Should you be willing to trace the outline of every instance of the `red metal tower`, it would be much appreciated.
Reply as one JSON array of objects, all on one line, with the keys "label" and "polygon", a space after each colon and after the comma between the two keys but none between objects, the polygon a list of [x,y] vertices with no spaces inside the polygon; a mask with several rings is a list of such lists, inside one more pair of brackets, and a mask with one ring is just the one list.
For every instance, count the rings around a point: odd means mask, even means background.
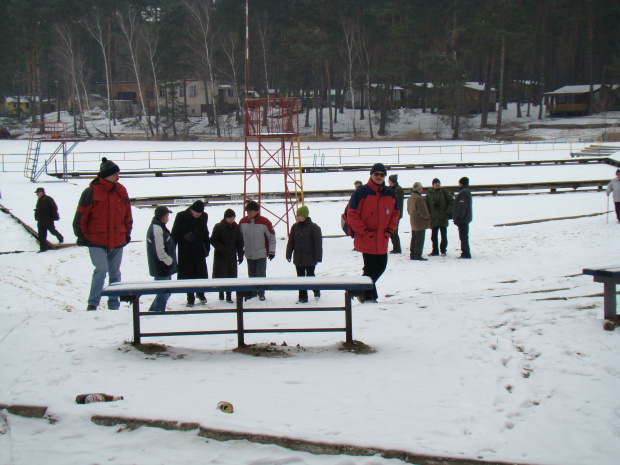
[{"label": "red metal tower", "polygon": [[[276,218],[274,226],[281,222],[285,222],[287,227],[287,233],[290,229],[289,212],[294,212],[299,202],[304,203],[299,134],[299,100],[295,98],[261,98],[257,99],[245,99],[245,153],[244,176],[244,205],[250,200],[256,200],[261,206],[262,211],[270,214]],[[270,208],[260,201],[263,199],[262,176],[265,172],[282,172],[284,180],[284,199],[285,207],[283,212],[275,213],[276,207]],[[256,149],[252,150],[249,145],[256,141]]]}]

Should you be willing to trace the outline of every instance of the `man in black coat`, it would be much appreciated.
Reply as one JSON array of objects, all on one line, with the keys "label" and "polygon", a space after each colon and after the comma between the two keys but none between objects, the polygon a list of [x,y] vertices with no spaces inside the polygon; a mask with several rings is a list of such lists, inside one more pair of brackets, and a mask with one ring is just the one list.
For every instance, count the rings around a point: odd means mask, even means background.
[{"label": "man in black coat", "polygon": [[[208,278],[206,259],[210,252],[210,238],[207,224],[208,216],[204,211],[204,203],[198,199],[191,207],[177,214],[171,232],[172,237],[178,247],[178,279],[191,279]],[[195,302],[195,293],[187,293],[187,307],[193,307]],[[200,302],[204,304],[207,300],[204,293],[196,293]]]},{"label": "man in black coat", "polygon": [[469,224],[472,220],[472,198],[471,191],[469,188],[469,179],[466,177],[462,177],[459,181],[460,190],[456,197],[453,208],[453,218],[454,224],[458,227],[461,244],[461,259],[472,259],[469,244]]},{"label": "man in black coat", "polygon": [[64,239],[62,235],[55,228],[54,222],[59,219],[58,208],[53,198],[45,194],[44,188],[38,187],[35,192],[37,194],[38,198],[34,212],[34,217],[37,222],[38,236],[40,243],[40,252],[44,252],[50,248],[47,245],[47,233],[48,231],[58,239],[59,243],[63,243]]},{"label": "man in black coat", "polygon": [[[219,223],[214,226],[210,240],[214,250],[214,255],[212,273],[212,278],[237,278],[237,265],[242,263],[244,258],[244,244],[242,235],[239,226],[235,221],[236,213],[231,209],[227,209],[224,214],[224,218]],[[233,303],[231,292],[226,292],[226,302]],[[224,292],[219,292],[219,299],[224,301]]]}]

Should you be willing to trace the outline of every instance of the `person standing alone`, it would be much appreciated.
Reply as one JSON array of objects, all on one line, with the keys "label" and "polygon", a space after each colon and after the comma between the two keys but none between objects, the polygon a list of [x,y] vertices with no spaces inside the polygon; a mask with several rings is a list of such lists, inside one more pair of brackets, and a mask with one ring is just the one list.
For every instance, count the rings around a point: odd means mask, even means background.
[{"label": "person standing alone", "polygon": [[387,267],[390,237],[397,228],[400,213],[396,197],[392,189],[385,185],[386,169],[382,163],[377,163],[371,168],[369,182],[356,190],[350,199],[347,217],[349,223],[354,232],[354,244],[355,250],[362,253],[364,262],[363,276],[369,276],[373,282],[373,289],[364,291],[364,297],[357,297],[361,303],[376,302],[378,298],[376,283]]},{"label": "person standing alone", "polygon": [[[430,221],[432,249],[430,256],[446,255],[448,243],[447,234],[447,229],[453,208],[454,198],[450,192],[444,187],[442,187],[439,179],[435,178],[432,182],[433,187],[429,189],[425,197],[426,206],[430,215]],[[439,233],[441,233],[441,242],[439,242]]]},{"label": "person standing alone", "polygon": [[398,232],[399,227],[399,223],[403,216],[404,198],[404,191],[402,187],[398,184],[398,174],[393,174],[388,177],[388,184],[392,189],[396,197],[400,213],[397,226],[393,234],[391,235],[392,249],[390,253],[394,254],[398,254],[402,253],[402,249]]},{"label": "person standing alone", "polygon": [[613,191],[613,200],[615,205],[615,209],[618,223],[620,223],[620,168],[616,172],[616,177],[611,181],[607,187],[606,191],[606,195],[609,196]]},{"label": "person standing alone", "polygon": [[59,243],[63,243],[65,238],[56,229],[54,223],[55,221],[59,220],[58,208],[53,198],[45,194],[45,189],[41,187],[38,187],[35,192],[38,198],[34,212],[34,216],[37,223],[38,236],[40,244],[40,252],[44,252],[48,250],[47,241],[47,233],[48,231],[58,239]]},{"label": "person standing alone", "polygon": [[[77,239],[77,246],[88,246],[91,261],[95,268],[93,272],[87,310],[96,310],[101,298],[101,293],[105,283],[106,275],[109,275],[109,284],[121,281],[120,269],[124,247],[130,242],[133,221],[130,202],[126,188],[118,181],[120,177],[118,165],[104,157],[100,166],[100,170],[97,176],[83,192],[80,198],[73,222],[73,229]],[[120,308],[119,296],[109,296],[108,301],[108,310],[116,310]]]},{"label": "person standing alone", "polygon": [[[172,275],[177,272],[176,253],[176,246],[166,225],[169,220],[169,214],[172,213],[166,206],[158,206],[155,210],[154,217],[147,231],[146,238],[147,256],[149,273],[156,281],[171,280]],[[168,292],[161,294],[157,294],[148,312],[164,312],[166,308],[166,304],[171,294]]]},{"label": "person standing alone", "polygon": [[[204,202],[198,199],[187,209],[177,214],[171,232],[172,237],[178,248],[178,279],[204,279],[208,278],[206,259],[210,252],[210,242],[208,226],[208,215],[204,211]],[[195,294],[191,291],[187,296],[187,302],[186,307],[191,308],[195,303]],[[208,303],[203,291],[196,294],[201,304]]]},{"label": "person standing alone", "polygon": [[458,227],[459,233],[459,237],[461,244],[461,256],[458,258],[467,259],[472,259],[469,243],[469,225],[471,222],[473,217],[472,210],[472,198],[471,191],[469,188],[469,179],[466,177],[462,177],[459,181],[459,185],[460,189],[456,197],[453,209],[453,222]]}]

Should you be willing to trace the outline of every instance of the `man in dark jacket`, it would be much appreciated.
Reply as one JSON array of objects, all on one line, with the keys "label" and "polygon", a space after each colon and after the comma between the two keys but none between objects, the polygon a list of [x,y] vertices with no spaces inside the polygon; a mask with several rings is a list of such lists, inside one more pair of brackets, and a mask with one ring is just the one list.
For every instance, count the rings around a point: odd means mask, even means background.
[{"label": "man in dark jacket", "polygon": [[[169,214],[172,213],[166,206],[158,206],[155,210],[154,217],[147,231],[146,237],[147,257],[149,269],[149,274],[154,277],[156,281],[163,280],[171,280],[172,275],[177,272],[176,253],[176,247],[169,231],[166,226],[169,220]],[[171,294],[169,292],[162,294],[157,294],[148,312],[164,312],[166,308],[166,304]]]},{"label": "man in dark jacket", "polygon": [[[88,246],[91,260],[95,268],[92,278],[87,310],[96,310],[101,298],[101,293],[104,287],[106,275],[109,275],[109,283],[119,282],[121,278],[120,268],[124,246],[130,242],[133,223],[131,208],[127,191],[123,185],[118,182],[120,169],[115,163],[104,157],[98,175],[82,193],[73,222],[74,233],[77,238],[77,246]],[[118,296],[109,296],[108,301],[108,310],[117,310],[121,307]]]},{"label": "man in dark jacket", "polygon": [[[315,276],[315,270],[316,264],[322,262],[322,233],[321,229],[317,224],[313,223],[309,215],[309,210],[307,206],[302,206],[297,209],[296,217],[297,221],[291,228],[289,235],[286,252],[286,259],[290,262],[292,258],[298,277]],[[308,294],[307,290],[299,290],[299,295],[297,303],[308,303]],[[320,298],[320,290],[313,290],[315,299]]]},{"label": "man in dark jacket", "polygon": [[38,187],[35,192],[38,198],[34,212],[35,219],[37,222],[38,236],[40,244],[40,252],[44,252],[48,250],[47,241],[47,233],[48,231],[58,239],[59,243],[63,243],[64,239],[62,235],[55,228],[54,222],[59,219],[58,208],[53,198],[45,194],[44,188]]},{"label": "man in dark jacket", "polygon": [[[204,211],[204,204],[200,199],[193,203],[191,207],[177,214],[174,223],[171,233],[173,239],[178,246],[178,279],[204,279],[208,278],[206,259],[210,252],[210,242],[208,226],[208,216]],[[195,303],[195,297],[194,293],[187,293],[187,307],[193,307]],[[196,294],[203,305],[207,302],[204,292]]]},{"label": "man in dark jacket", "polygon": [[[394,193],[390,187],[385,185],[386,169],[382,163],[377,163],[370,169],[371,176],[367,183],[355,191],[350,200],[347,216],[349,224],[354,232],[354,244],[355,250],[363,254],[364,265],[363,276],[369,276],[375,284],[387,267],[388,255],[388,248],[390,237],[398,226],[398,220],[400,216],[400,210]],[[376,286],[373,284],[373,289],[365,291],[364,297],[357,298],[361,303],[370,302],[376,302],[378,297]]]},{"label": "man in dark jacket", "polygon": [[401,245],[400,240],[398,233],[399,223],[403,216],[404,198],[404,191],[402,187],[398,184],[398,174],[394,174],[389,176],[388,183],[394,192],[400,211],[400,215],[397,226],[393,234],[391,235],[392,249],[390,253],[394,254],[398,254],[402,253]]},{"label": "man in dark jacket", "polygon": [[[442,187],[439,179],[435,178],[432,182],[433,187],[429,189],[425,198],[426,205],[430,215],[430,220],[432,248],[431,256],[446,255],[448,243],[447,234],[447,229],[453,208],[454,198],[450,192],[444,187]],[[441,242],[438,241],[439,231],[441,234]]]},{"label": "man in dark jacket", "polygon": [[[244,258],[244,244],[239,225],[235,222],[236,214],[232,209],[227,209],[224,214],[224,218],[219,223],[214,226],[210,239],[211,244],[214,250],[214,254],[212,274],[212,278],[236,278],[238,274],[237,265],[242,263]],[[233,303],[231,292],[226,292],[226,302]],[[224,301],[224,292],[219,292],[219,299]]]},{"label": "man in dark jacket", "polygon": [[466,176],[459,180],[459,185],[460,189],[456,197],[453,209],[453,218],[454,224],[458,227],[461,244],[461,256],[458,258],[467,259],[472,259],[469,244],[469,224],[472,220],[472,198],[471,191],[469,188],[469,180]]}]

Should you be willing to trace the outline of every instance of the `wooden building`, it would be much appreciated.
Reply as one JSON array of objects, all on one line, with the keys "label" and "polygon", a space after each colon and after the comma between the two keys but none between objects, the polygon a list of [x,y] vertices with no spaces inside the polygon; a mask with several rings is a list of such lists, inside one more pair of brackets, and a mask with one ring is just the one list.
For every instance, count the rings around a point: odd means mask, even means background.
[{"label": "wooden building", "polygon": [[590,85],[569,85],[544,94],[546,113],[551,116],[575,116],[616,110],[620,109],[618,96],[615,91],[617,91],[617,85],[613,89],[605,85],[597,84],[592,86],[592,99],[590,95]]}]

